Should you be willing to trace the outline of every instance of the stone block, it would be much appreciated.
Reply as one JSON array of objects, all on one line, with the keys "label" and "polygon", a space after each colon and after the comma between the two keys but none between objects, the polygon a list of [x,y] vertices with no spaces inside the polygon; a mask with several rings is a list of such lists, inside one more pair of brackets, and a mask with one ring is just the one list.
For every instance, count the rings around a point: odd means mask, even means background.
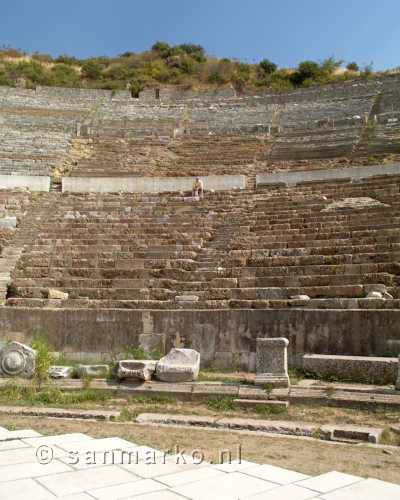
[{"label": "stone block", "polygon": [[19,342],[9,342],[0,352],[0,376],[7,377],[15,377],[32,378],[35,372],[36,358],[36,351],[29,347]]},{"label": "stone block", "polygon": [[216,499],[225,499],[250,498],[255,495],[260,493],[264,493],[277,487],[276,483],[270,482],[246,475],[239,472],[226,473],[225,475],[198,481],[174,488],[174,491],[186,498],[193,498],[197,500],[207,500],[211,498]]},{"label": "stone block", "polygon": [[[134,481],[136,477],[116,465],[111,466],[95,467],[83,470],[67,472],[60,474],[55,473],[42,478],[39,481],[43,486],[57,497],[61,497],[71,495],[96,488],[101,488]],[[37,464],[46,470],[46,467]]]},{"label": "stone block", "polygon": [[235,399],[233,405],[246,408],[258,408],[260,407],[265,408],[269,408],[273,411],[284,411],[288,409],[289,405],[288,401],[271,400],[249,399]]},{"label": "stone block", "polygon": [[118,379],[122,380],[131,378],[140,380],[145,381],[149,381],[154,373],[156,368],[157,361],[149,360],[120,360],[117,365],[117,369],[116,371]]},{"label": "stone block", "polygon": [[325,425],[320,428],[322,434],[326,436],[330,436],[330,440],[336,440],[347,439],[357,441],[362,441],[377,444],[379,443],[383,432],[383,428],[376,428],[359,426],[351,425]]},{"label": "stone block", "polygon": [[273,387],[289,387],[290,383],[288,373],[287,348],[290,342],[285,338],[257,338],[256,367],[256,371],[257,373],[255,381],[256,384],[267,384]]},{"label": "stone block", "polygon": [[397,500],[400,496],[400,486],[396,484],[393,484],[375,479],[370,478],[352,484],[348,486],[331,492],[323,496],[323,500],[351,500],[355,499],[372,500],[380,499],[389,500]]},{"label": "stone block", "polygon": [[66,300],[69,298],[69,294],[56,289],[54,289],[50,288],[48,291],[48,299],[65,300]]},{"label": "stone block", "polygon": [[4,217],[0,218],[0,229],[15,229],[17,225],[17,217],[15,216],[7,216],[9,217]]},{"label": "stone block", "polygon": [[197,302],[199,299],[199,297],[195,295],[177,295],[174,299],[178,302]]},{"label": "stone block", "polygon": [[262,465],[256,465],[253,467],[246,469],[246,474],[261,479],[282,485],[287,485],[308,479],[310,477],[304,474],[289,470],[277,466],[266,464]]},{"label": "stone block", "polygon": [[196,380],[198,376],[200,367],[200,354],[196,351],[192,349],[187,349],[173,348],[167,355],[160,359],[156,366],[156,376],[159,380],[167,382],[184,382]]},{"label": "stone block", "polygon": [[56,379],[63,378],[68,378],[72,377],[74,371],[72,367],[66,366],[51,366],[49,370],[49,376]]},{"label": "stone block", "polygon": [[303,369],[307,372],[312,373],[321,378],[331,377],[335,377],[339,379],[346,379],[366,383],[391,384],[395,383],[398,370],[398,365],[397,358],[364,356],[343,356],[312,354],[305,354],[303,357]]},{"label": "stone block", "polygon": [[309,301],[310,299],[311,298],[307,295],[303,295],[302,294],[298,295],[295,295],[290,297],[291,300],[298,301]]},{"label": "stone block", "polygon": [[399,355],[398,372],[396,383],[396,390],[400,391],[400,355]]},{"label": "stone block", "polygon": [[79,365],[76,372],[79,378],[89,377],[98,378],[104,378],[108,377],[109,373],[109,365],[98,364],[100,365]]},{"label": "stone block", "polygon": [[321,494],[325,494],[331,491],[338,490],[347,486],[360,482],[362,478],[355,476],[334,471],[327,473],[298,482],[297,485],[311,490],[317,492]]}]

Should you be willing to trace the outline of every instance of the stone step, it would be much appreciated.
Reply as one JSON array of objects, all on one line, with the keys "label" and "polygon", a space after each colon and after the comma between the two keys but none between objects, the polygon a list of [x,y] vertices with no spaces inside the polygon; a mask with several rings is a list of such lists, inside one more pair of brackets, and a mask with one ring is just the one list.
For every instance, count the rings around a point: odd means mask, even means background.
[{"label": "stone step", "polygon": [[255,408],[270,409],[271,413],[276,412],[283,412],[287,410],[289,406],[289,401],[269,400],[263,400],[241,399],[234,399],[233,402],[235,406],[246,408]]}]

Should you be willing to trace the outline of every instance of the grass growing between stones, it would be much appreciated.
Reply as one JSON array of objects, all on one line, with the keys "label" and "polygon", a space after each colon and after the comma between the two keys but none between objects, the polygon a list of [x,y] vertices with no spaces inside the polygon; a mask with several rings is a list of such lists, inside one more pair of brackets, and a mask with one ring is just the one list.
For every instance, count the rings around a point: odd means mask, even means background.
[{"label": "grass growing between stones", "polygon": [[109,396],[103,392],[89,389],[84,389],[77,391],[61,391],[58,387],[51,388],[39,389],[34,386],[22,386],[11,384],[0,389],[0,404],[24,405],[28,406],[32,405],[47,406],[71,406],[78,405],[82,403],[93,402],[99,403],[108,400]]},{"label": "grass growing between stones", "polygon": [[234,383],[253,384],[255,379],[255,374],[251,373],[243,372],[230,372],[218,371],[211,369],[202,369],[199,374],[198,381],[203,382],[213,382]]},{"label": "grass growing between stones", "polygon": [[140,396],[136,396],[129,398],[129,402],[132,404],[172,404],[172,405],[177,403],[177,401],[175,397],[164,395],[142,395]]},{"label": "grass growing between stones", "polygon": [[[0,406],[41,406],[70,408],[86,410],[105,410],[124,411],[124,420],[129,420],[128,415],[136,416],[140,413],[155,413],[189,415],[212,417],[252,418],[257,419],[296,421],[321,425],[332,424],[348,424],[383,428],[398,425],[400,418],[400,410],[336,408],[319,404],[291,404],[287,410],[283,410],[273,406],[241,407],[234,405],[232,396],[210,396],[204,400],[194,401],[181,401],[171,395],[161,394],[138,395],[125,398],[119,396],[115,393],[102,391],[89,386],[78,390],[61,390],[56,386],[46,386],[40,390],[33,384],[26,385],[14,383],[0,387]],[[396,436],[392,436],[390,442],[396,442]]]},{"label": "grass growing between stones", "polygon": [[225,412],[232,411],[234,408],[234,398],[230,397],[219,397],[215,396],[207,399],[206,404],[208,409],[215,411],[221,412],[221,411]]}]

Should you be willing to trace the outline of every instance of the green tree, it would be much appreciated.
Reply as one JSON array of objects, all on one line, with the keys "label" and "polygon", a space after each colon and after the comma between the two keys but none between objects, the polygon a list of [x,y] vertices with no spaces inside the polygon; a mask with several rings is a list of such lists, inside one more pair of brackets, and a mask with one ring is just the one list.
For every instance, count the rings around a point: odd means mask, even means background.
[{"label": "green tree", "polygon": [[264,60],[260,61],[259,66],[261,70],[264,74],[269,75],[273,73],[277,70],[277,65],[269,60],[267,59],[262,59]]},{"label": "green tree", "polygon": [[86,78],[92,80],[98,80],[101,78],[102,74],[102,66],[99,62],[92,60],[87,60],[89,61],[84,62],[82,66],[82,75]]},{"label": "green tree", "polygon": [[320,66],[317,62],[311,61],[302,61],[298,66],[295,72],[291,76],[291,80],[294,85],[302,86],[305,81],[307,86],[309,83],[317,80],[321,75],[321,70]]},{"label": "green tree", "polygon": [[79,86],[79,79],[80,81],[79,74],[72,67],[66,64],[56,64],[51,68],[50,73],[50,80],[51,84],[58,86],[75,87]]},{"label": "green tree", "polygon": [[195,61],[200,63],[205,61],[206,60],[204,48],[200,45],[192,44],[181,44],[176,47],[184,52],[188,55],[192,57]]},{"label": "green tree", "polygon": [[129,79],[134,75],[134,71],[131,70],[126,64],[122,63],[115,63],[117,64],[113,64],[108,68],[104,71],[104,77],[105,77],[112,80],[123,80],[125,81]]},{"label": "green tree", "polygon": [[171,54],[171,48],[169,44],[165,42],[159,41],[158,41],[152,46],[151,50],[154,52],[158,53],[161,58],[166,58],[170,56]]},{"label": "green tree", "polygon": [[38,332],[31,343],[31,347],[36,351],[36,364],[34,378],[38,388],[40,389],[43,383],[49,379],[49,368],[54,362],[53,356],[50,352],[46,336]]},{"label": "green tree", "polygon": [[347,64],[346,69],[350,71],[355,71],[356,73],[360,69],[357,63],[355,62],[351,62]]}]

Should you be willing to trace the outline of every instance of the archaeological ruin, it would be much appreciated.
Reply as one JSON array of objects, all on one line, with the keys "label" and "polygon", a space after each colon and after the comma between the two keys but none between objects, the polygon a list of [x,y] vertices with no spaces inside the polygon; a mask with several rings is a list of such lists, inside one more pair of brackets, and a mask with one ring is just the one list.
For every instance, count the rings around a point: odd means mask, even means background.
[{"label": "archaeological ruin", "polygon": [[400,425],[400,75],[386,75],[286,92],[237,93],[228,85],[200,91],[170,86],[147,88],[134,98],[130,92],[49,87],[23,88],[0,87],[0,472],[0,499],[41,500],[180,500],[287,500],[400,499],[399,470]]},{"label": "archaeological ruin", "polygon": [[[104,363],[128,346],[145,347],[156,344],[165,355],[173,348],[194,349],[200,353],[202,366],[256,370],[256,338],[288,338],[288,365],[301,367],[304,355],[349,357],[342,370],[355,371],[351,360],[364,356],[372,374],[381,369],[382,358],[397,362],[400,349],[400,261],[400,89],[398,76],[386,76],[277,94],[237,95],[230,87],[200,92],[176,88],[145,89],[136,99],[127,91],[90,90],[38,87],[31,89],[0,87],[0,329],[3,339],[29,343],[36,330],[45,331],[54,351],[79,356],[89,355]],[[205,196],[198,201],[190,195],[195,175],[204,181]],[[394,381],[398,371],[390,367]]]}]

